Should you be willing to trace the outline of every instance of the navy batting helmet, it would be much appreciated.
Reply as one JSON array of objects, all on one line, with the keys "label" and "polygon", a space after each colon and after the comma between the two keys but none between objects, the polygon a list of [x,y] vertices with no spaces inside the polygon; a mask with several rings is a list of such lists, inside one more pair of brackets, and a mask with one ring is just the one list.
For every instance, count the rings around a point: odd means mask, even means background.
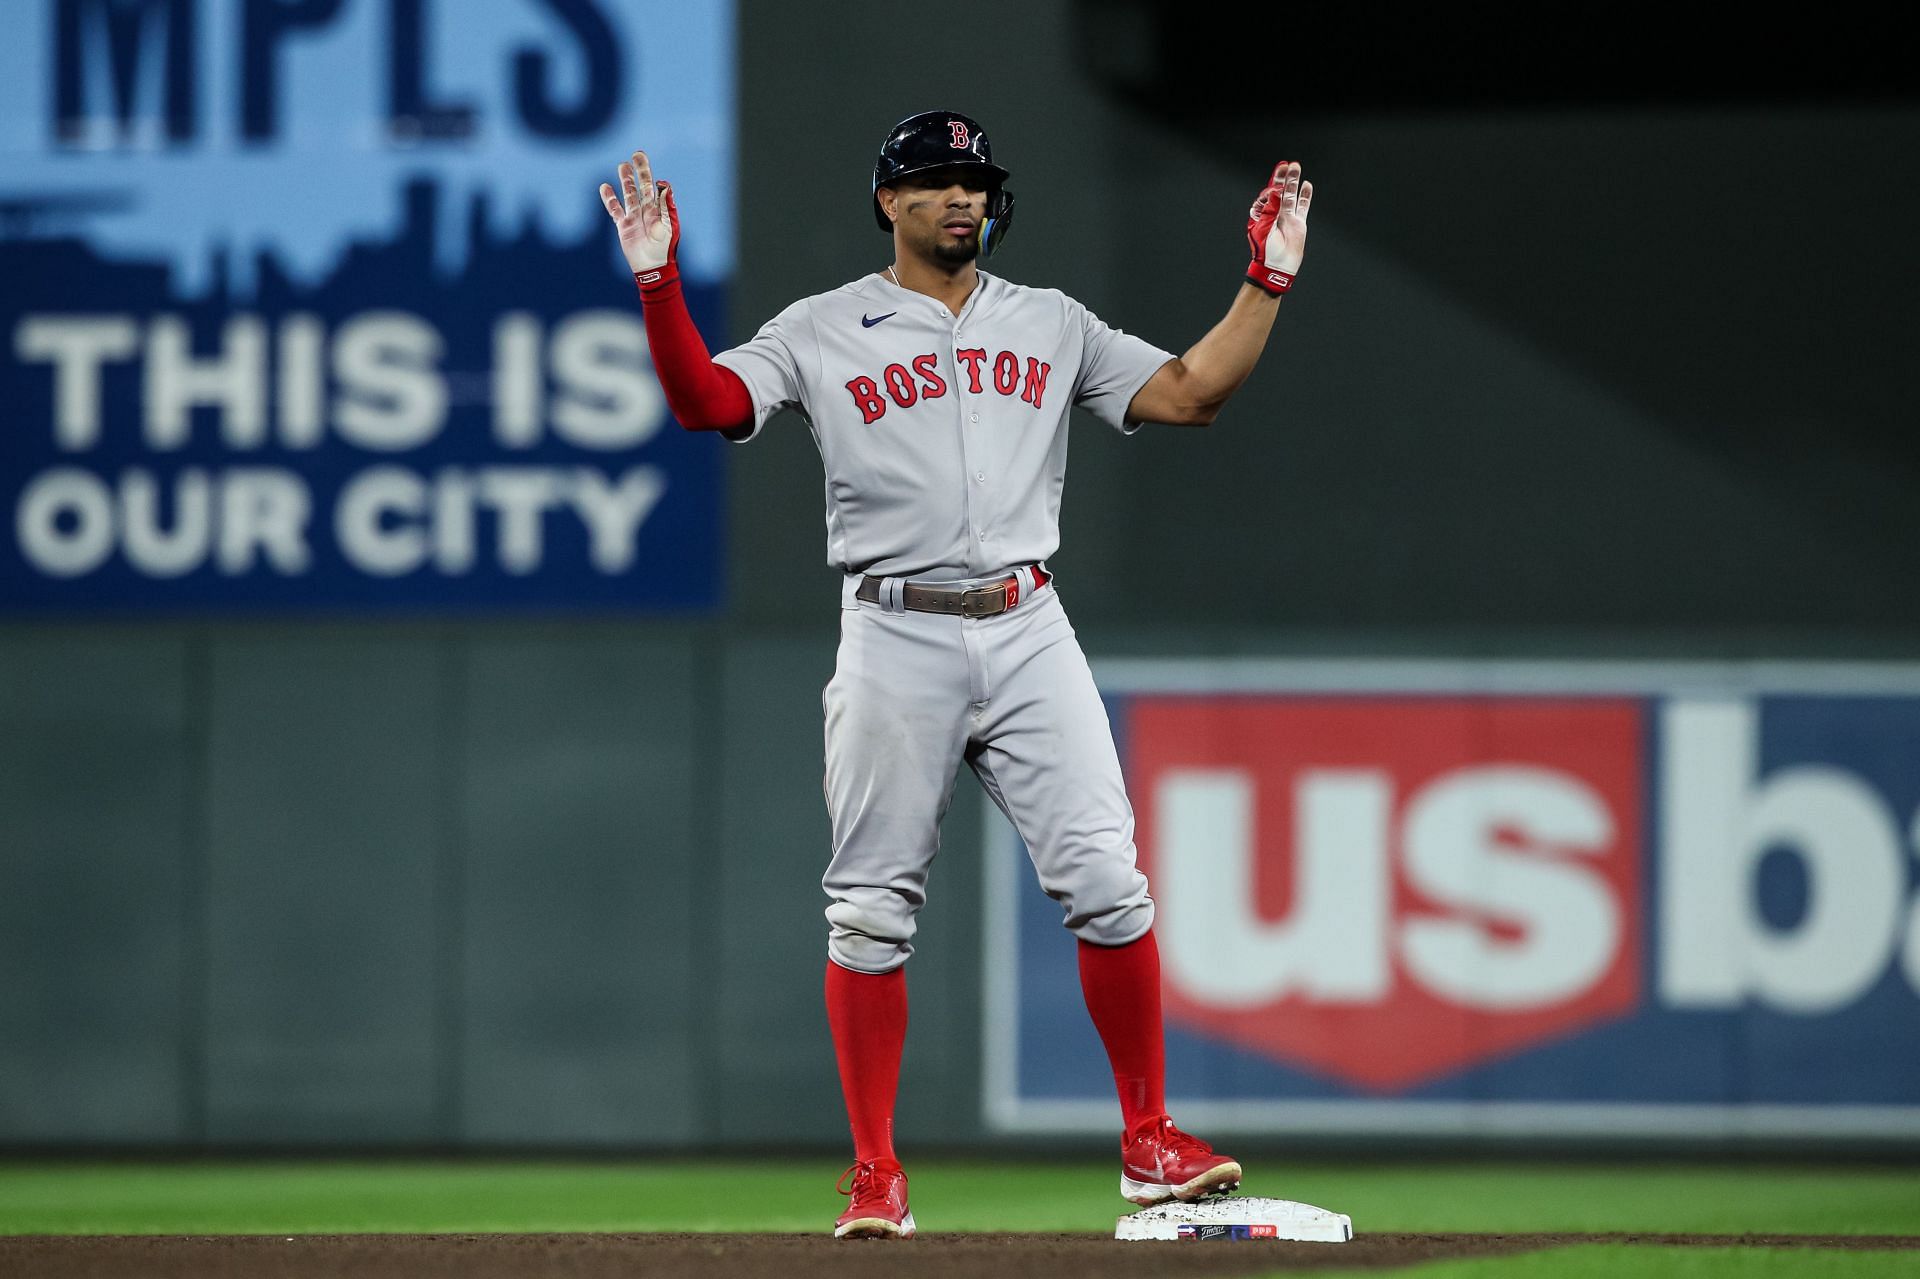
[{"label": "navy batting helmet", "polygon": [[977,121],[953,111],[928,111],[907,117],[892,128],[882,146],[873,172],[873,211],[879,228],[890,233],[893,227],[877,200],[878,188],[915,174],[942,168],[976,169],[986,180],[988,195],[985,218],[980,233],[982,256],[990,255],[999,245],[1011,223],[1014,195],[1003,187],[1009,171],[992,162],[990,142]]}]

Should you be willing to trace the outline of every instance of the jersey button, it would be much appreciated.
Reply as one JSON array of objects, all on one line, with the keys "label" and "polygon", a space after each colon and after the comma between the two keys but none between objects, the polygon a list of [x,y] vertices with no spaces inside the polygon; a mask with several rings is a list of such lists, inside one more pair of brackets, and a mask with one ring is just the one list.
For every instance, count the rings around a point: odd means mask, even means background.
[{"label": "jersey button", "polygon": [[977,482],[984,484],[986,478],[984,472],[976,472],[976,478]]},{"label": "jersey button", "polygon": [[979,415],[975,413],[970,415],[971,422],[975,423],[979,423]]}]

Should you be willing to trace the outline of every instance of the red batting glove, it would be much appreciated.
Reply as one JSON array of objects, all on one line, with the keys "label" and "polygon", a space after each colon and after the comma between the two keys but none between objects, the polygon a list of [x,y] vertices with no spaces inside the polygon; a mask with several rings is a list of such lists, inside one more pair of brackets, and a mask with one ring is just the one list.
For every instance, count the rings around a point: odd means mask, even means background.
[{"label": "red batting glove", "polygon": [[1268,185],[1260,192],[1250,208],[1247,232],[1251,259],[1245,279],[1276,297],[1289,291],[1303,259],[1307,211],[1311,196],[1311,184],[1301,187],[1298,165],[1284,160],[1276,166]]},{"label": "red batting glove", "polygon": [[603,204],[618,229],[621,246],[644,300],[678,284],[677,253],[680,228],[670,183],[655,181],[646,153],[636,150],[629,162],[619,165],[620,191],[605,183],[599,188]]},{"label": "red batting glove", "polygon": [[670,229],[665,248],[664,263],[635,270],[635,279],[644,302],[654,295],[678,283],[677,251],[680,238],[680,225],[671,184],[663,181],[658,186],[658,198]]}]

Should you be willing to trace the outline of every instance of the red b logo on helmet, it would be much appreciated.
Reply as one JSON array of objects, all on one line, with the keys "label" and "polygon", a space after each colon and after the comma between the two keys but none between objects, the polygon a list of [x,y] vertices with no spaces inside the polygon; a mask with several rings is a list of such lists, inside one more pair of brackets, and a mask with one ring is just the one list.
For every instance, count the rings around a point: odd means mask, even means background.
[{"label": "red b logo on helmet", "polygon": [[950,121],[953,148],[963,150],[968,149],[969,143],[968,126],[960,120]]}]

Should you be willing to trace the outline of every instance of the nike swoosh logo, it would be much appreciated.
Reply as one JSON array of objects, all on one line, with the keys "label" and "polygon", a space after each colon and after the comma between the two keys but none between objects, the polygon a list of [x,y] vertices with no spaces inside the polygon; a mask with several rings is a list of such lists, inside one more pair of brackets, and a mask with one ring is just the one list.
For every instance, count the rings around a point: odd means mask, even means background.
[{"label": "nike swoosh logo", "polygon": [[1151,1167],[1144,1164],[1127,1164],[1127,1171],[1131,1174],[1139,1174],[1138,1180],[1166,1181],[1167,1176],[1164,1165],[1164,1152],[1156,1152],[1155,1158]]},{"label": "nike swoosh logo", "polygon": [[863,327],[870,328],[897,314],[897,311],[887,313],[878,317],[868,318],[864,313],[861,320]]}]

